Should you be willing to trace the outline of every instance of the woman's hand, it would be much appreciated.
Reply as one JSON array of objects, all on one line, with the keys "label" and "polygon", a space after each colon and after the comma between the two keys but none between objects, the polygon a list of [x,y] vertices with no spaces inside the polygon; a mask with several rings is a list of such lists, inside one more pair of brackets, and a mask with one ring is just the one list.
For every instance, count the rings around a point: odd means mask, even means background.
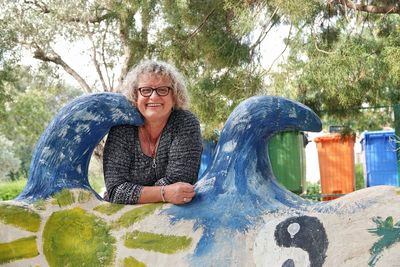
[{"label": "woman's hand", "polygon": [[178,182],[173,184],[165,186],[164,189],[164,197],[167,203],[168,202],[174,204],[184,204],[190,202],[195,195],[194,186],[188,183],[182,182]]}]

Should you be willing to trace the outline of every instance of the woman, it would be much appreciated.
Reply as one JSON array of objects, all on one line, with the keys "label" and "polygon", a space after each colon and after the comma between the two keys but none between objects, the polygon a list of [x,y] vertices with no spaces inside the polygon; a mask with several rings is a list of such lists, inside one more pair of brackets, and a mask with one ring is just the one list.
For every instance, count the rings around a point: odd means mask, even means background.
[{"label": "woman", "polygon": [[163,202],[167,202],[175,204],[183,204],[191,201],[195,194],[193,185],[196,181],[200,164],[202,146],[199,122],[195,116],[186,109],[188,105],[188,95],[183,76],[171,65],[166,62],[145,60],[141,62],[128,73],[123,85],[125,91],[128,98],[137,108],[144,118],[144,125],[139,127],[126,125],[113,127],[110,131],[105,146],[103,164],[106,188],[110,202],[126,204]]}]

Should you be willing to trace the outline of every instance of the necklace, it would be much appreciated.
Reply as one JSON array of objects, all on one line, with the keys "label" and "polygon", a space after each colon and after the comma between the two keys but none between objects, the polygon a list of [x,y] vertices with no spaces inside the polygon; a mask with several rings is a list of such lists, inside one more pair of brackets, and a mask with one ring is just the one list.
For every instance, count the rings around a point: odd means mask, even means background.
[{"label": "necklace", "polygon": [[156,156],[159,143],[161,135],[161,133],[159,134],[155,143],[150,141],[149,133],[148,132],[145,128],[146,127],[140,127],[139,130],[140,134],[141,132],[142,137],[145,137],[145,142],[147,142],[148,147],[148,151],[149,151],[151,156],[153,160],[152,164],[152,168],[156,168]]}]

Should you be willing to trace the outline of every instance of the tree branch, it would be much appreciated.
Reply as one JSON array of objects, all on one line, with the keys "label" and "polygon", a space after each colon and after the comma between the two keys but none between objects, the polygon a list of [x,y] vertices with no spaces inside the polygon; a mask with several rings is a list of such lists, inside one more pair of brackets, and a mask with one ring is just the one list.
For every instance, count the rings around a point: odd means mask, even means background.
[{"label": "tree branch", "polygon": [[[100,16],[98,16],[96,11],[96,15],[92,17],[90,17],[86,19],[78,17],[72,17],[64,20],[68,22],[85,23],[87,22],[92,23],[99,23],[109,18],[110,17],[109,13],[106,13]],[[38,8],[41,13],[46,14],[51,13],[54,11],[53,10],[49,8],[46,4],[41,1],[35,0],[24,0],[24,3],[28,5],[32,5],[37,8]]]},{"label": "tree branch", "polygon": [[262,29],[259,36],[257,40],[254,44],[251,45],[250,50],[252,50],[264,40],[266,36],[273,27],[276,24],[274,23],[271,24],[273,18],[277,13],[279,9],[280,8],[276,8],[273,12],[267,23],[263,25]]},{"label": "tree branch", "polygon": [[113,79],[110,78],[109,70],[108,66],[106,62],[105,51],[105,39],[106,41],[109,25],[110,24],[107,24],[103,34],[101,48],[101,56],[103,65],[105,70],[108,83],[108,87],[112,92],[113,84]]},{"label": "tree branch", "polygon": [[100,65],[97,59],[97,56],[96,45],[93,39],[93,34],[90,30],[88,23],[86,23],[87,34],[90,41],[91,41],[92,47],[92,55],[91,57],[97,73],[101,82],[102,86],[104,91],[109,91],[106,84],[101,70]]},{"label": "tree branch", "polygon": [[289,32],[287,37],[287,41],[284,48],[280,54],[276,57],[270,65],[270,66],[266,72],[263,73],[269,73],[276,62],[285,52],[289,46],[291,34],[293,26],[293,24],[291,24],[290,27]]},{"label": "tree branch", "polygon": [[80,85],[82,89],[88,93],[92,93],[92,90],[83,78],[73,69],[64,61],[62,59],[57,53],[53,52],[49,54],[46,54],[40,47],[36,45],[35,48],[36,46],[34,53],[34,58],[46,62],[52,62],[60,66],[77,81]]},{"label": "tree branch", "polygon": [[209,13],[203,20],[201,24],[190,34],[188,40],[189,40],[199,33],[202,29],[207,21],[210,17],[215,11],[215,8],[213,8]]},{"label": "tree branch", "polygon": [[400,6],[398,5],[393,5],[379,6],[364,4],[357,4],[352,1],[348,0],[330,0],[329,4],[330,3],[332,3],[338,5],[342,5],[349,8],[357,11],[370,13],[385,14],[400,14]]},{"label": "tree branch", "polygon": [[131,61],[133,54],[131,47],[129,45],[129,36],[127,31],[124,27],[124,26],[121,21],[120,23],[120,27],[119,34],[123,49],[123,59],[124,59],[122,63],[120,77],[119,75],[117,87],[112,89],[112,91],[114,91],[119,92],[121,89],[123,81],[128,72],[129,68],[129,62]]},{"label": "tree branch", "polygon": [[46,13],[44,14],[50,13],[50,11],[47,6],[47,5],[40,1],[34,0],[25,0],[24,3],[29,5],[33,5],[41,10],[41,12]]}]

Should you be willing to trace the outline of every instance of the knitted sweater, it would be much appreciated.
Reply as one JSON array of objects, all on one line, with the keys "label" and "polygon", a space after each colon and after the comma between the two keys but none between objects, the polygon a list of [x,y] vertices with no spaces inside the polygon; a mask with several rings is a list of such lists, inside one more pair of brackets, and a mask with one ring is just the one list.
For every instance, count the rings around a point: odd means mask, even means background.
[{"label": "knitted sweater", "polygon": [[129,125],[115,126],[110,131],[104,148],[103,167],[106,187],[110,202],[125,204],[133,204],[137,203],[144,186],[165,185],[172,184],[180,181],[194,184],[197,180],[202,150],[202,143],[199,123],[196,117],[188,111],[180,110],[174,110],[171,114],[167,123],[162,132],[156,156],[156,166],[152,168],[153,159],[143,153],[139,142],[138,127]]}]

